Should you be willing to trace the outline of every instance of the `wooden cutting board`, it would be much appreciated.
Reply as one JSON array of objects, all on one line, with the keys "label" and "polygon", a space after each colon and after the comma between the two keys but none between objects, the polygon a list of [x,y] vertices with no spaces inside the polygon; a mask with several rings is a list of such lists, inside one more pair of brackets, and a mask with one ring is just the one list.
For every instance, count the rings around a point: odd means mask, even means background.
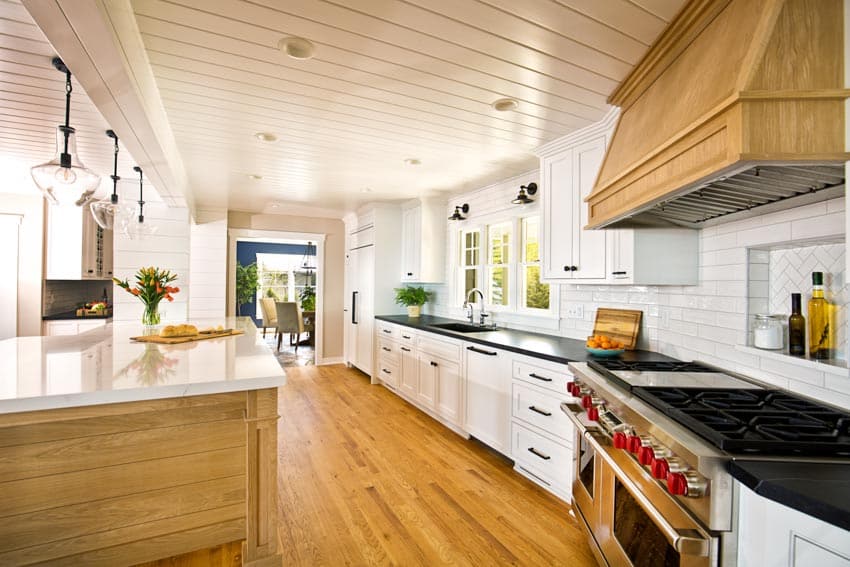
[{"label": "wooden cutting board", "polygon": [[626,350],[633,350],[635,347],[642,317],[642,311],[638,310],[630,310],[607,308],[598,308],[594,325],[593,334],[605,335],[618,341],[624,344]]},{"label": "wooden cutting board", "polygon": [[224,329],[226,330],[206,333],[200,333],[196,335],[179,337],[162,337],[158,335],[154,335],[131,337],[131,340],[138,342],[144,342],[162,344],[177,344],[210,339],[244,334],[244,330],[238,329]]}]

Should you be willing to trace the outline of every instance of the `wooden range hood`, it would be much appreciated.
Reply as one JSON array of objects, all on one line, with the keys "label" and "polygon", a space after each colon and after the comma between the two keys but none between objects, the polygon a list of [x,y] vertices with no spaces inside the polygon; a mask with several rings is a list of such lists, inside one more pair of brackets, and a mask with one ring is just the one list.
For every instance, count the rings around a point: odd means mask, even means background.
[{"label": "wooden range hood", "polygon": [[595,186],[586,200],[589,208],[589,228],[668,222],[696,227],[707,226],[733,214],[745,214],[755,206],[768,205],[763,211],[828,198],[844,192],[844,163],[850,156],[845,150],[845,100],[850,93],[844,86],[843,0],[691,0],[607,102],[622,108],[621,116]]}]

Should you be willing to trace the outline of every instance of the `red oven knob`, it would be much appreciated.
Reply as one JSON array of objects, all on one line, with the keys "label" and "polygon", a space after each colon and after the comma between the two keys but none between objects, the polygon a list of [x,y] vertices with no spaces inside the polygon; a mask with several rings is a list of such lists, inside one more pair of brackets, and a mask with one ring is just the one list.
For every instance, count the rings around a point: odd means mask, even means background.
[{"label": "red oven knob", "polygon": [[585,395],[581,397],[581,402],[582,406],[586,409],[588,409],[593,406],[592,405],[592,396],[590,395]]},{"label": "red oven knob", "polygon": [[650,446],[640,446],[637,452],[637,456],[638,460],[641,465],[649,465],[653,462],[654,456],[654,449]]},{"label": "red oven knob", "polygon": [[674,472],[676,473],[669,473],[667,477],[667,484],[668,492],[673,495],[677,495],[686,496],[688,492],[688,481],[684,473]]},{"label": "red oven knob", "polygon": [[659,458],[654,460],[651,465],[651,473],[654,478],[663,480],[667,479],[670,469],[667,459],[663,458]]},{"label": "red oven knob", "polygon": [[627,436],[622,432],[615,432],[613,435],[613,446],[617,449],[626,449],[627,445]]},{"label": "red oven knob", "polygon": [[593,421],[598,421],[599,419],[599,411],[598,407],[591,407],[587,409],[587,414],[588,420]]},{"label": "red oven knob", "polygon": [[574,396],[576,395],[574,389],[576,385],[574,381],[569,381],[571,382],[567,382],[566,387],[567,392]]},{"label": "red oven knob", "polygon": [[626,449],[632,453],[637,453],[641,446],[642,446],[642,442],[639,436],[635,435],[630,435],[627,439],[627,444]]}]

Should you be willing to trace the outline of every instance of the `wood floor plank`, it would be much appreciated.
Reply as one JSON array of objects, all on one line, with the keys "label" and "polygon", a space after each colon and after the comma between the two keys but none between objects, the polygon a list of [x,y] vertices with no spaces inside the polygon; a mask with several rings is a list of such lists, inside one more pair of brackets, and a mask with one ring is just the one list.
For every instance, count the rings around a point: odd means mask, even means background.
[{"label": "wood floor plank", "polygon": [[278,536],[286,565],[485,565],[497,564],[593,566],[597,565],[570,507],[512,470],[512,462],[476,441],[463,439],[383,387],[370,385],[366,375],[338,364],[334,366],[287,368],[288,382],[279,392],[279,485],[280,503]]}]

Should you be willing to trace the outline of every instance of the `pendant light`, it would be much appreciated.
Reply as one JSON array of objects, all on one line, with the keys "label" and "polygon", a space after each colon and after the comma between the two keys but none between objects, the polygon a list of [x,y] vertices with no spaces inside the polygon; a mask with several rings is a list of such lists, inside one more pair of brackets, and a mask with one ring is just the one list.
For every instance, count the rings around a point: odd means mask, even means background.
[{"label": "pendant light", "polygon": [[71,73],[59,57],[54,57],[52,61],[53,67],[66,74],[66,91],[65,124],[57,127],[56,138],[56,156],[50,161],[31,168],[31,174],[34,181],[41,190],[45,198],[52,204],[75,204],[80,207],[91,201],[100,181],[100,177],[82,163],[77,156],[75,129],[70,126],[69,122],[71,91],[72,93]]},{"label": "pendant light", "polygon": [[131,239],[142,238],[153,235],[156,231],[157,227],[145,222],[143,209],[145,202],[143,198],[143,170],[138,166],[134,166],[133,170],[139,173],[139,200],[137,201],[139,208],[138,222],[129,221],[126,232]]},{"label": "pendant light", "polygon": [[534,202],[534,199],[529,198],[528,195],[535,195],[537,191],[537,184],[533,182],[526,185],[522,185],[518,194],[516,198],[511,201],[512,204],[528,204]]},{"label": "pendant light", "polygon": [[133,213],[130,207],[119,205],[119,201],[117,193],[117,186],[118,182],[121,178],[117,175],[117,171],[119,147],[118,138],[114,131],[107,130],[106,135],[114,140],[114,168],[111,178],[113,182],[113,191],[110,199],[99,200],[90,204],[91,212],[95,220],[100,227],[106,230],[113,230],[116,226],[120,229],[124,230]]},{"label": "pendant light", "polygon": [[301,268],[309,272],[316,269],[315,262],[315,258],[316,254],[315,247],[312,242],[308,241],[303,259]]},{"label": "pendant light", "polygon": [[449,220],[458,221],[467,219],[463,215],[469,213],[469,205],[465,203],[461,206],[455,206],[454,213],[447,219]]}]

